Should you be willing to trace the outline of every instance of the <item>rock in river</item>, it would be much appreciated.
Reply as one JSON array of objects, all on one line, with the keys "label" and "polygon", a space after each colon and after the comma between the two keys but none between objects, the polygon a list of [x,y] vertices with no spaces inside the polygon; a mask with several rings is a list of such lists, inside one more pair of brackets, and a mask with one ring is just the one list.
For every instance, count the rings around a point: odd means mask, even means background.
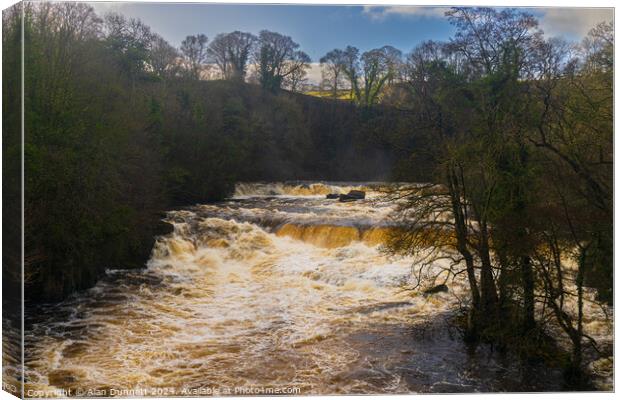
[{"label": "rock in river", "polygon": [[365,197],[365,193],[364,191],[356,190],[352,190],[348,192],[350,193],[345,194],[341,194],[339,197],[339,201],[342,202],[346,202],[364,199]]},{"label": "rock in river", "polygon": [[426,296],[437,293],[444,292],[448,293],[448,287],[444,284],[440,284],[424,291],[424,296]]}]

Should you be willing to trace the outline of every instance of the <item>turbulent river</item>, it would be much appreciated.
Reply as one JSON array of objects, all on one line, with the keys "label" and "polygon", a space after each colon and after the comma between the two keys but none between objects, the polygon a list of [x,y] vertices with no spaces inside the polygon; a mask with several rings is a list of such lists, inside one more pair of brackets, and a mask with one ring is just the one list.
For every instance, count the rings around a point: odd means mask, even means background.
[{"label": "turbulent river", "polygon": [[[144,271],[113,269],[93,288],[56,305],[44,305],[28,311],[26,323],[26,390],[71,389],[73,394],[91,395],[102,394],[175,395],[226,394],[266,394],[277,389],[286,394],[384,393],[562,390],[561,371],[541,366],[522,367],[516,360],[483,346],[468,348],[450,322],[455,305],[465,293],[465,286],[457,281],[448,282],[449,292],[425,297],[417,290],[404,290],[416,284],[417,275],[412,274],[413,258],[390,256],[381,251],[381,244],[390,226],[388,217],[393,205],[383,201],[372,185],[321,184],[238,184],[234,198],[217,204],[199,205],[168,213],[168,221],[175,225],[173,234],[160,238]],[[366,200],[343,203],[325,198],[326,193],[346,193],[353,188],[367,191]]]}]

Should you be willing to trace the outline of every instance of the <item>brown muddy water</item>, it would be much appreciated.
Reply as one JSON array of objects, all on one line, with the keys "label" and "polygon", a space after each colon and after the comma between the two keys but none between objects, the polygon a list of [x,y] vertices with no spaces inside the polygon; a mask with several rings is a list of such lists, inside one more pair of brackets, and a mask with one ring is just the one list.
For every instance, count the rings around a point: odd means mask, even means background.
[{"label": "brown muddy water", "polygon": [[[259,390],[294,390],[285,394],[325,394],[508,391],[562,391],[561,371],[540,366],[524,365],[485,346],[467,347],[449,321],[459,298],[465,297],[465,286],[460,281],[448,281],[450,292],[426,297],[403,288],[416,284],[417,275],[411,273],[418,261],[411,257],[390,257],[381,251],[381,242],[391,225],[388,217],[393,207],[368,185],[322,184],[256,184],[238,185],[234,198],[217,204],[201,205],[169,213],[168,220],[174,224],[174,233],[159,239],[145,271],[113,269],[94,288],[59,304],[28,308],[26,327],[26,396],[71,389],[70,395],[146,395],[165,395],[227,394],[226,390],[258,390],[253,394],[268,394]],[[357,187],[369,192],[366,200],[348,203],[325,199],[325,193],[341,193]],[[593,318],[600,335],[610,335],[611,327]]]}]

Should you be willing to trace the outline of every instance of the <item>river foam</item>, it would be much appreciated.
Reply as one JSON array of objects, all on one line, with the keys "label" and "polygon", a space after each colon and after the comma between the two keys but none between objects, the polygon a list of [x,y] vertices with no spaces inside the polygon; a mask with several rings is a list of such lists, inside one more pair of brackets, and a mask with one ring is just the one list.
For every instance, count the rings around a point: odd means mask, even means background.
[{"label": "river foam", "polygon": [[[58,305],[38,307],[30,312],[27,334],[27,390],[82,389],[110,390],[167,389],[154,395],[181,395],[208,388],[297,386],[302,394],[448,392],[509,390],[559,390],[559,371],[542,368],[523,371],[484,348],[468,349],[446,322],[460,299],[467,295],[464,283],[457,280],[447,282],[450,292],[424,297],[416,286],[420,277],[442,276],[446,261],[439,260],[429,265],[422,276],[411,272],[421,261],[412,257],[391,256],[381,251],[382,242],[395,224],[388,218],[394,205],[381,199],[381,184],[296,183],[239,185],[234,198],[217,204],[200,205],[169,213],[168,219],[174,226],[174,232],[158,240],[145,271],[113,270],[97,286]],[[325,199],[326,193],[345,193],[352,189],[368,191],[366,200],[348,203]]]}]

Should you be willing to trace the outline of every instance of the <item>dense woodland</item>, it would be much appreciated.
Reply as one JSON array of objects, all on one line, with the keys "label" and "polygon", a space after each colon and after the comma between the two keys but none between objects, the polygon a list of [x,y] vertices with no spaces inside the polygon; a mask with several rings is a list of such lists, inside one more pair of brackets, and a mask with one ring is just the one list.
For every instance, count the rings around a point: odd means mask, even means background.
[{"label": "dense woodland", "polygon": [[[25,250],[26,294],[34,300],[59,300],[79,288],[90,287],[108,267],[142,267],[149,255],[162,213],[172,207],[219,200],[231,194],[236,181],[311,179],[354,180],[388,178],[391,154],[386,145],[372,139],[372,127],[381,124],[381,109],[363,113],[353,104],[310,97],[279,90],[280,85],[290,85],[289,72],[297,70],[297,59],[306,60],[289,37],[263,31],[260,40],[276,42],[273,46],[286,47],[285,61],[296,65],[282,67],[263,45],[261,61],[265,71],[259,85],[243,82],[249,56],[235,64],[222,64],[225,79],[205,81],[207,49],[204,35],[189,36],[178,52],[140,21],[113,14],[100,18],[89,5],[70,3],[25,3],[25,198],[26,237]],[[3,12],[3,56],[5,215],[14,221],[3,224],[6,238],[15,238],[5,264],[16,267],[5,272],[19,282],[20,116],[21,10],[18,6]],[[220,36],[212,44],[224,41]]]},{"label": "dense woodland", "polygon": [[465,313],[468,338],[485,339],[522,351],[528,358],[540,352],[550,341],[548,326],[559,326],[572,341],[572,353],[566,361],[568,382],[584,384],[581,372],[583,351],[601,351],[584,331],[584,287],[597,287],[599,300],[611,302],[613,279],[613,25],[602,22],[578,45],[544,37],[532,15],[511,10],[454,8],[445,15],[458,31],[448,43],[425,42],[407,56],[402,97],[396,97],[397,107],[409,108],[419,119],[401,139],[405,145],[414,137],[417,145],[411,150],[411,164],[428,163],[434,167],[433,184],[397,191],[392,195],[406,201],[396,217],[407,226],[390,240],[391,251],[428,255],[427,264],[442,257],[451,260],[450,275],[467,275],[471,294]]},{"label": "dense woodland", "polygon": [[389,45],[362,53],[353,46],[331,51],[320,59],[324,77],[320,88],[326,99],[302,94],[310,59],[290,37],[265,30],[256,35],[243,32],[222,33],[211,40],[202,34],[188,36],[177,50],[139,21],[114,14],[99,17],[88,5],[74,3],[25,5],[23,21],[19,5],[3,13],[3,120],[5,277],[19,258],[19,235],[20,89],[20,36],[23,23],[25,38],[25,263],[27,295],[34,300],[58,300],[77,289],[91,286],[107,267],[141,267],[147,259],[161,213],[171,207],[218,200],[229,195],[236,181],[304,179],[431,182],[427,185],[393,191],[388,195],[405,201],[395,217],[404,228],[389,241],[389,251],[451,258],[450,274],[467,276],[471,291],[465,314],[467,338],[511,345],[527,334],[529,345],[519,344],[525,353],[548,342],[545,326],[555,323],[571,339],[573,350],[566,362],[569,380],[581,382],[582,352],[597,346],[583,332],[584,287],[596,287],[600,301],[611,302],[613,259],[613,25],[601,23],[578,45],[545,36],[532,15],[513,10],[454,8],[445,14],[457,31],[448,42],[424,42],[405,55]]}]

